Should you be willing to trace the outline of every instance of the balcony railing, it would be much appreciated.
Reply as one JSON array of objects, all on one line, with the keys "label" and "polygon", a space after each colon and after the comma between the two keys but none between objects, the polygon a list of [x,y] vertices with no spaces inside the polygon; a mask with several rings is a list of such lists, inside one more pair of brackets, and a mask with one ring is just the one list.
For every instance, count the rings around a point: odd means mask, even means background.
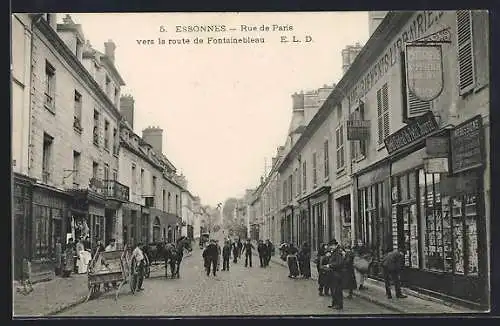
[{"label": "balcony railing", "polygon": [[116,199],[122,201],[129,201],[129,187],[122,184],[114,180],[104,180],[103,183],[103,191],[105,196],[109,198]]}]

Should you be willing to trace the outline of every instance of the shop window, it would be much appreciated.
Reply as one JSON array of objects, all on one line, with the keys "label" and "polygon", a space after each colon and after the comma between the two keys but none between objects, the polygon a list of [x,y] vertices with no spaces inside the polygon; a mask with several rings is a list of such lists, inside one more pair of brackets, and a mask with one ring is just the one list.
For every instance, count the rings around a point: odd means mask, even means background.
[{"label": "shop window", "polygon": [[50,254],[50,243],[49,245],[50,237],[49,227],[50,219],[50,208],[48,207],[38,205],[34,205],[35,229],[35,258],[49,258]]},{"label": "shop window", "polygon": [[149,235],[148,233],[149,229],[149,219],[147,215],[143,215],[142,218],[142,228],[141,233],[142,239],[141,239],[144,244],[146,244],[148,243]]}]

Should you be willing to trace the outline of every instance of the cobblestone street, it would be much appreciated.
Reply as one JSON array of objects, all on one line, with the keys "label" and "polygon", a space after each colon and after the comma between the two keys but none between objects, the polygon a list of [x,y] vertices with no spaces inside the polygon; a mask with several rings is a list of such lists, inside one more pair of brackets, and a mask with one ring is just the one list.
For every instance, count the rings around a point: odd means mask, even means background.
[{"label": "cobblestone street", "polygon": [[289,279],[287,271],[284,267],[274,264],[267,268],[260,268],[254,255],[253,268],[244,268],[244,261],[240,261],[236,264],[231,264],[229,272],[218,272],[216,277],[205,275],[202,264],[201,251],[196,249],[192,256],[184,258],[180,279],[165,279],[162,268],[153,266],[151,278],[145,280],[143,292],[132,295],[127,284],[121,291],[118,301],[114,302],[114,293],[110,292],[64,312],[56,316],[121,316],[125,315],[174,316],[239,315],[324,315],[347,314],[387,314],[393,312],[359,298],[345,300],[343,312],[327,308],[331,298],[317,296],[316,281]]}]

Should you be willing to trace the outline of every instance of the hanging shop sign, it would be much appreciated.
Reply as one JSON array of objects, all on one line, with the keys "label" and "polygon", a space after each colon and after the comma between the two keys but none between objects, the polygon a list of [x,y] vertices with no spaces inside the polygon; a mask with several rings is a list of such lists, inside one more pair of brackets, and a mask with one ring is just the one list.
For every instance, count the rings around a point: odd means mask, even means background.
[{"label": "hanging shop sign", "polygon": [[417,117],[404,127],[395,132],[384,139],[385,146],[389,154],[390,154],[402,148],[419,140],[438,129],[438,125],[436,121],[432,112],[428,112],[423,115],[418,117]]},{"label": "hanging shop sign", "polygon": [[405,45],[405,55],[406,83],[409,91],[419,100],[428,102],[437,98],[443,91],[444,80],[442,56],[442,52],[441,45],[437,44],[429,44],[422,42],[414,42]]},{"label": "hanging shop sign", "polygon": [[347,140],[367,140],[369,137],[370,125],[370,121],[368,120],[348,120],[347,123]]},{"label": "hanging shop sign", "polygon": [[426,138],[426,153],[428,157],[437,158],[439,158],[448,157],[449,151],[449,137],[437,136],[432,136],[434,137],[430,137]]},{"label": "hanging shop sign", "polygon": [[451,146],[451,172],[455,174],[461,172],[475,168],[481,167],[483,164],[483,145],[484,147],[483,132],[482,119],[481,115],[478,115],[473,118],[459,125],[453,130],[452,129],[450,138]]}]

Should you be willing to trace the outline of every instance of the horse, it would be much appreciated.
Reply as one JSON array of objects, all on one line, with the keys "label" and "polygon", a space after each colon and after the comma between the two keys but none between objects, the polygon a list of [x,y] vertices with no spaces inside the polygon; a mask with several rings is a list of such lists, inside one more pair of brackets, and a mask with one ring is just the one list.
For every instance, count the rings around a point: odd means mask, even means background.
[{"label": "horse", "polygon": [[180,266],[184,253],[184,249],[192,252],[191,243],[188,238],[184,236],[177,240],[175,246],[173,243],[169,243],[164,246],[163,253],[164,260],[165,266],[165,275],[168,279],[168,268],[170,265],[171,274],[171,278],[180,278]]}]

